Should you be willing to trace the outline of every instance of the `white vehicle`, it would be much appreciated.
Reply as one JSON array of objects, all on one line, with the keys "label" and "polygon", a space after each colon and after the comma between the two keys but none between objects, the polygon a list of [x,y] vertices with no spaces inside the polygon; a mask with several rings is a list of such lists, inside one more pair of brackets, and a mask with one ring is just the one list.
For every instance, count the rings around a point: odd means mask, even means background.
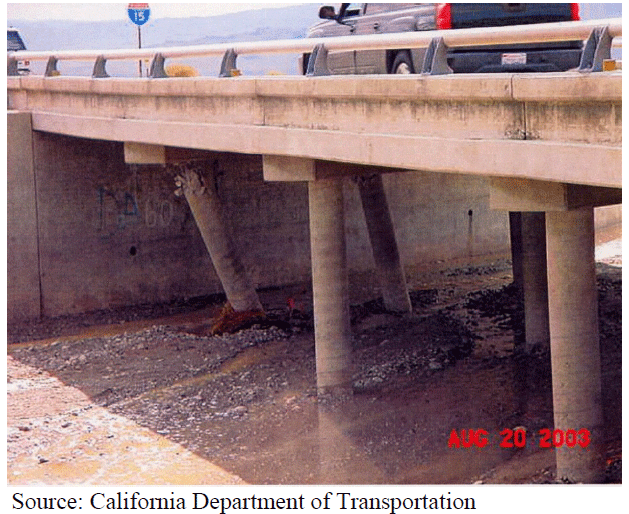
[{"label": "white vehicle", "polygon": [[[20,34],[17,28],[11,27],[7,29],[7,52],[14,52],[23,51],[27,49]],[[30,61],[17,61],[17,73],[20,75],[25,75],[30,73]]]}]

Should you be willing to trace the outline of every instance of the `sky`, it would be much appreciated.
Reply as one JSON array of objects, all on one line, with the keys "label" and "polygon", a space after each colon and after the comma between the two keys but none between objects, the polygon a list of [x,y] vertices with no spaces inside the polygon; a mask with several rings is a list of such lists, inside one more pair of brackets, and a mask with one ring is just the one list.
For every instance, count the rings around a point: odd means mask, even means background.
[{"label": "sky", "polygon": [[[55,20],[79,20],[83,21],[100,20],[128,20],[127,9],[128,3],[97,3],[85,1],[83,2],[64,3],[54,2],[31,2],[7,3],[7,19],[36,21]],[[201,17],[224,14],[254,9],[268,8],[319,2],[310,2],[306,0],[301,2],[286,2],[274,3],[252,2],[217,2],[213,3],[201,2],[188,3],[168,2],[149,2],[151,20],[158,18],[183,18],[196,16]]]},{"label": "sky", "polygon": [[[127,11],[128,3],[96,3],[90,2],[64,3],[50,2],[40,3],[22,2],[20,3],[7,3],[7,19],[36,21],[47,20],[79,20],[83,21],[98,20],[126,20],[128,16]],[[299,2],[264,3],[260,2],[220,2],[210,3],[204,2],[186,3],[164,2],[149,2],[150,18],[166,18],[204,16],[218,15],[253,9],[277,7],[307,3],[303,1]]]}]

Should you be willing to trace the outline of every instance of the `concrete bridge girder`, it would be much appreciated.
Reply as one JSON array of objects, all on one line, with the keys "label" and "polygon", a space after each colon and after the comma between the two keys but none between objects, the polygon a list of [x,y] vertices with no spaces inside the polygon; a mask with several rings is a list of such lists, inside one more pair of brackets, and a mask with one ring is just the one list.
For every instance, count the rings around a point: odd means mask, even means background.
[{"label": "concrete bridge girder", "polygon": [[[568,74],[528,77],[521,75],[422,77],[291,77],[219,79],[108,80],[100,81],[75,77],[8,77],[9,107],[32,111],[34,129],[84,137],[263,155],[293,155],[322,161],[329,159],[366,165],[488,176],[508,176],[618,187],[621,158],[621,74],[615,72],[603,74]],[[597,162],[597,173],[591,173],[591,162]]]}]

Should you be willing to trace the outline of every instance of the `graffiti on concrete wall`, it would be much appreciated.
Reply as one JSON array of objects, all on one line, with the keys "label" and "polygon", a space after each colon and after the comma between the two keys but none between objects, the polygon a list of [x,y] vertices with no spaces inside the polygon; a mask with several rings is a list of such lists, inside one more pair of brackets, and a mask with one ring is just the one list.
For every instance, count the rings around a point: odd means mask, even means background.
[{"label": "graffiti on concrete wall", "polygon": [[174,209],[171,201],[154,197],[149,197],[144,202],[144,222],[146,227],[151,228],[159,227],[160,228],[166,228],[170,226],[174,216]]},{"label": "graffiti on concrete wall", "polygon": [[113,191],[104,187],[98,188],[99,210],[99,231],[105,233],[124,229],[131,225],[136,225],[141,223],[141,217],[135,195],[128,191],[122,192]]},{"label": "graffiti on concrete wall", "polygon": [[175,208],[174,201],[166,197],[168,191],[161,183],[156,183],[150,175],[140,178],[136,170],[132,170],[132,174],[126,184],[117,186],[107,185],[101,185],[96,189],[98,205],[98,213],[97,230],[102,237],[108,237],[132,229],[166,229],[172,225],[175,217]]}]

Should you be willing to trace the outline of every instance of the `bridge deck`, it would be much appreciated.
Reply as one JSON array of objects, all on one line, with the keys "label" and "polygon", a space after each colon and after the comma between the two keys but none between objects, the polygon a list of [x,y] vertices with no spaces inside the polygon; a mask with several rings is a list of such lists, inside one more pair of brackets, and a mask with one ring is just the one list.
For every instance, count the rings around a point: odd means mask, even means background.
[{"label": "bridge deck", "polygon": [[[527,179],[617,188],[621,188],[622,88],[620,72],[589,74],[513,74],[428,77],[417,76],[212,78],[134,79],[95,79],[79,77],[8,77],[9,108],[33,112],[33,129],[72,136],[241,153],[299,157],[402,169]],[[281,179],[304,180],[298,176]]]}]

